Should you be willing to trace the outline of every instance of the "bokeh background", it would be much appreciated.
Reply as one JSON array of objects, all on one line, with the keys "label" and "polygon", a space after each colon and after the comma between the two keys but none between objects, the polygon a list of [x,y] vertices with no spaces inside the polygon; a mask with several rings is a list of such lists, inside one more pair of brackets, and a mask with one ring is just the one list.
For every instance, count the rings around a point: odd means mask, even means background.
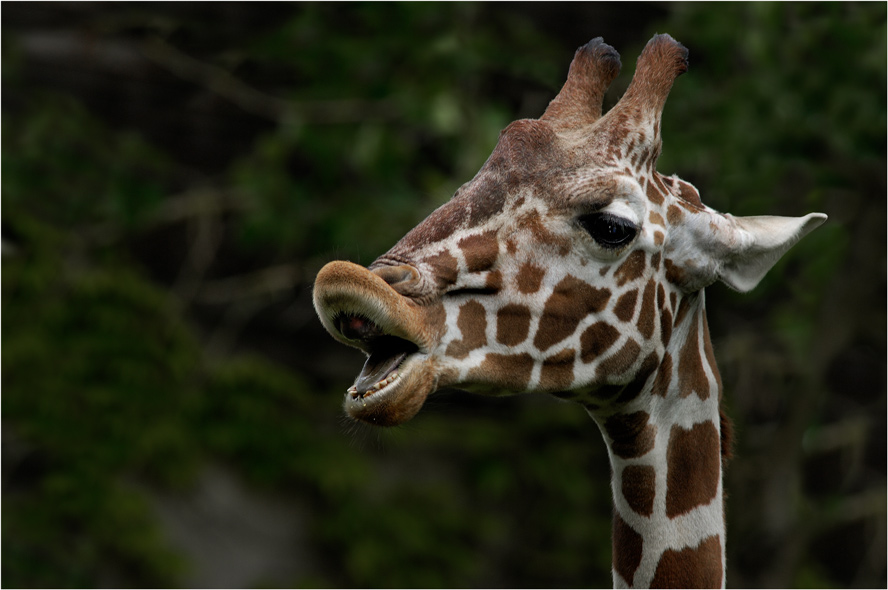
[{"label": "bokeh background", "polygon": [[364,360],[324,334],[310,303],[312,276],[329,259],[371,262],[477,172],[510,120],[539,116],[561,86],[575,48],[599,34],[622,53],[624,70],[605,100],[611,106],[629,83],[637,54],[654,32],[668,32],[690,48],[690,71],[677,81],[666,107],[659,170],[695,182],[709,206],[741,215],[828,212],[830,221],[796,246],[753,293],[740,296],[717,284],[707,291],[713,340],[736,430],[735,458],[727,470],[728,584],[737,587],[886,587],[886,7],[885,3],[673,4],[11,3],[2,5],[2,585],[6,587],[593,587],[610,585],[609,467],[598,429],[579,407],[541,396],[488,399],[450,391],[435,396],[411,423],[389,431],[359,428],[342,417],[340,401]]}]

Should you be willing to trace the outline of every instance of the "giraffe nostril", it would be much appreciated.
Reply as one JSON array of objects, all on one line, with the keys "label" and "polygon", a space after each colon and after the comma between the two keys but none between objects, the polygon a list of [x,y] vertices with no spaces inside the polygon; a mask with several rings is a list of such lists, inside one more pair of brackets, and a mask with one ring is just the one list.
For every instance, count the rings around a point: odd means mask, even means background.
[{"label": "giraffe nostril", "polygon": [[416,284],[420,278],[418,271],[414,267],[407,265],[400,265],[396,266],[383,266],[373,269],[372,272],[381,278],[392,287],[397,289]]}]

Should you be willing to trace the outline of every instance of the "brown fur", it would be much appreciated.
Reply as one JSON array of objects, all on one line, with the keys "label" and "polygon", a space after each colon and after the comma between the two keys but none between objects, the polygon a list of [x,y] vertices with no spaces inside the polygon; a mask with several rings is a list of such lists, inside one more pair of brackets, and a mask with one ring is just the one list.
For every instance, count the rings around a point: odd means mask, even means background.
[{"label": "brown fur", "polygon": [[586,328],[580,338],[581,350],[581,358],[584,363],[590,363],[613,345],[619,337],[619,331],[609,324],[602,322],[598,322]]},{"label": "brown fur", "polygon": [[600,363],[595,373],[604,378],[611,376],[621,375],[630,369],[636,361],[641,351],[640,345],[630,338],[620,350]]},{"label": "brown fur", "polygon": [[680,208],[674,205],[670,204],[667,210],[667,218],[668,222],[672,225],[676,225],[680,224],[682,219],[684,215]]},{"label": "brown fur", "polygon": [[642,363],[637,372],[632,382],[626,386],[615,401],[618,404],[623,404],[635,399],[644,387],[650,377],[657,369],[660,360],[655,352],[651,352]]},{"label": "brown fur", "polygon": [[681,348],[678,367],[679,387],[682,397],[686,397],[695,393],[704,400],[710,396],[710,384],[705,372],[698,344],[700,317],[691,318],[691,327],[688,333],[686,345]]},{"label": "brown fur", "polygon": [[647,465],[628,465],[622,470],[621,481],[621,491],[624,498],[634,512],[643,516],[650,516],[653,511],[656,473],[654,467]]},{"label": "brown fur", "polygon": [[665,398],[668,392],[668,389],[671,382],[673,360],[667,351],[661,361],[652,387],[652,395],[658,395]]},{"label": "brown fur", "polygon": [[638,320],[637,326],[641,334],[645,339],[649,339],[653,336],[655,329],[657,320],[655,302],[656,284],[653,279],[650,279],[645,288]]},{"label": "brown fur", "polygon": [[461,306],[457,320],[457,324],[463,338],[449,343],[446,354],[456,359],[465,358],[473,350],[485,345],[487,341],[485,332],[487,323],[485,307],[476,301],[468,301]]},{"label": "brown fur", "polygon": [[646,254],[640,250],[636,250],[629,255],[617,269],[614,274],[614,277],[617,281],[617,285],[621,287],[627,283],[640,278],[643,274],[646,268]]},{"label": "brown fur", "polygon": [[696,547],[690,547],[679,550],[669,550],[665,551],[659,563],[650,588],[720,588],[722,584],[723,567],[721,542],[717,536],[712,536],[705,539]]},{"label": "brown fur", "polygon": [[668,468],[667,477],[666,514],[670,519],[686,513],[698,506],[707,504],[716,496],[720,478],[720,436],[714,424],[710,422],[703,422],[694,425],[691,429],[685,429],[679,426],[673,426],[670,435],[667,457]]},{"label": "brown fur", "polygon": [[512,355],[506,355],[494,353],[488,353],[481,365],[469,372],[468,382],[481,382],[485,383],[494,382],[513,391],[520,391],[527,387],[533,367],[533,358],[527,353]]},{"label": "brown fur", "polygon": [[616,511],[614,510],[612,531],[613,555],[613,568],[632,587],[634,576],[641,562],[643,547],[643,538],[625,522]]},{"label": "brown fur", "polygon": [[654,446],[656,431],[656,426],[649,423],[649,414],[643,411],[639,411],[629,414],[617,414],[607,419],[604,425],[608,435],[612,440],[611,448],[615,454],[627,459],[642,456],[651,450]]},{"label": "brown fur", "polygon": [[543,390],[555,390],[568,388],[572,383],[574,376],[575,352],[573,349],[566,349],[545,359],[542,366],[539,387]]},{"label": "brown fur", "polygon": [[513,304],[507,304],[500,309],[497,313],[497,341],[503,344],[510,346],[518,345],[526,339],[528,335],[531,318],[531,313],[530,309],[523,305]]},{"label": "brown fur", "polygon": [[632,290],[628,291],[619,297],[613,309],[615,314],[619,320],[626,322],[630,321],[634,315],[638,292],[635,288]]},{"label": "brown fur", "polygon": [[[646,184],[646,194],[649,200],[656,205],[661,205],[665,200],[663,195],[652,181]],[[665,227],[662,217],[656,213],[651,213],[651,221]],[[654,214],[660,220],[654,221]]]},{"label": "brown fur", "polygon": [[525,294],[529,294],[536,293],[540,288],[542,280],[545,275],[545,270],[531,263],[524,263],[520,268],[515,279],[518,291]]},{"label": "brown fur", "polygon": [[692,185],[684,181],[679,180],[677,181],[678,187],[678,196],[688,203],[701,209],[703,206],[699,193]]},{"label": "brown fur", "polygon": [[455,257],[451,255],[448,251],[444,250],[435,255],[428,257],[423,261],[431,266],[433,270],[432,275],[435,279],[439,290],[444,290],[452,285],[456,282],[458,275],[458,263]]},{"label": "brown fur", "polygon": [[607,289],[592,287],[583,281],[567,274],[555,287],[544,308],[537,333],[534,339],[534,346],[542,352],[574,333],[581,320],[590,314],[601,311],[607,303],[611,294]]},{"label": "brown fur", "polygon": [[499,252],[499,243],[495,231],[490,231],[480,234],[474,234],[466,237],[459,241],[458,246],[462,249],[466,262],[468,272],[478,272],[490,269],[496,262]]}]

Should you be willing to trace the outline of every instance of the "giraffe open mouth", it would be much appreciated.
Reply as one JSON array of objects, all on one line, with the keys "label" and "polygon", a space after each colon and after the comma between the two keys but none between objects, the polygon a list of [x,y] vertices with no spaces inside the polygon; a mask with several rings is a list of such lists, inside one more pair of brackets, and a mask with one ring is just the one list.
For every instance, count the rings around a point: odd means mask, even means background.
[{"label": "giraffe open mouth", "polygon": [[396,382],[401,375],[400,371],[406,359],[412,354],[419,351],[419,347],[411,341],[387,334],[376,324],[367,318],[357,314],[339,314],[334,323],[342,335],[350,340],[361,342],[368,355],[367,359],[353,386],[348,391],[352,399],[365,398],[378,393],[382,393]]},{"label": "giraffe open mouth", "polygon": [[436,386],[435,369],[428,355],[433,341],[426,328],[422,310],[408,299],[395,292],[382,278],[365,268],[348,262],[334,261],[322,268],[315,282],[314,303],[324,326],[337,340],[362,350],[368,357],[360,373],[345,395],[344,410],[352,418],[377,425],[397,425],[409,419],[418,412],[427,397]]}]

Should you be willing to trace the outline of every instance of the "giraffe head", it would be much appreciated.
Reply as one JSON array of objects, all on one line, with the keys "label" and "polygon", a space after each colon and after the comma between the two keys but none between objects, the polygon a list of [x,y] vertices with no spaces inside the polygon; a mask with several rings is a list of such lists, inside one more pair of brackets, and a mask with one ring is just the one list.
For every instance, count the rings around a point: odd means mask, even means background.
[{"label": "giraffe head", "polygon": [[430,393],[447,386],[486,393],[544,391],[567,397],[585,395],[614,400],[628,384],[651,377],[682,324],[681,302],[717,280],[743,292],[753,288],[786,250],[827,218],[820,213],[800,217],[736,217],[706,208],[693,185],[654,170],[661,149],[660,118],[674,79],[687,70],[687,49],[667,35],[657,35],[644,48],[628,91],[611,110],[602,116],[602,96],[621,68],[618,53],[598,37],[576,51],[565,85],[539,120],[519,120],[505,128],[493,153],[475,177],[368,268],[341,261],[331,262],[317,274],[313,301],[323,325],[339,341],[362,349],[369,358],[345,398],[345,410],[353,418],[379,425],[396,425],[414,416]]}]

